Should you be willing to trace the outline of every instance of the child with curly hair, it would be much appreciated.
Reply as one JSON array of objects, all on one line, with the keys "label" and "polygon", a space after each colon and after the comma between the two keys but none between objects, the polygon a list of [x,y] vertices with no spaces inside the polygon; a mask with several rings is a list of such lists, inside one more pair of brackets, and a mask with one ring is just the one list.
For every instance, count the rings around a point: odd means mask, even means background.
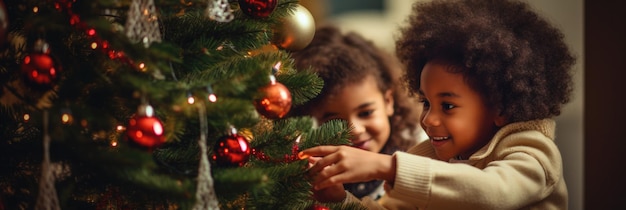
[{"label": "child with curly hair", "polygon": [[[526,3],[512,0],[433,0],[435,1],[414,4],[412,13],[396,44],[397,56],[407,67],[406,77],[412,90],[418,93],[423,103],[420,124],[430,138],[405,152],[396,152],[391,155],[369,152],[344,146],[319,146],[303,150],[301,156],[309,156],[316,162],[309,170],[316,190],[331,190],[322,202],[359,202],[372,209],[567,209],[567,190],[562,171],[562,159],[555,142],[555,116],[560,115],[561,107],[569,101],[573,86],[571,68],[576,61],[564,42],[562,33],[535,12]],[[376,201],[366,198],[360,200],[333,187],[337,184],[372,180],[385,179],[386,196]]]},{"label": "child with curly hair", "polygon": [[[319,124],[334,119],[346,120],[352,127],[351,134],[352,147],[367,151],[383,154],[391,154],[396,151],[404,151],[417,143],[419,133],[424,141],[427,138],[419,125],[419,104],[416,98],[409,95],[406,86],[401,85],[402,73],[401,65],[397,59],[377,48],[374,44],[355,33],[348,33],[344,34],[337,28],[330,26],[325,26],[317,29],[313,40],[305,49],[291,53],[297,69],[306,70],[311,70],[323,79],[324,85],[320,94],[305,104],[294,108],[291,114],[298,116],[312,116]],[[349,183],[342,186],[359,198],[366,196],[377,198],[383,194],[382,180],[369,180],[365,182]]]}]

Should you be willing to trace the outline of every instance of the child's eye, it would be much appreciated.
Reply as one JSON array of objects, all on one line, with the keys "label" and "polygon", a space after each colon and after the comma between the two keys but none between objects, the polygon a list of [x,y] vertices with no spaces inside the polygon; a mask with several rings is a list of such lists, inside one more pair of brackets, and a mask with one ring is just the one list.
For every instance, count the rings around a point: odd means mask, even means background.
[{"label": "child's eye", "polygon": [[423,104],[423,107],[430,107],[430,103],[428,101],[424,99],[420,99],[419,102]]},{"label": "child's eye", "polygon": [[445,110],[449,110],[455,108],[456,106],[452,104],[447,103],[443,103],[442,106],[443,109]]},{"label": "child's eye", "polygon": [[371,115],[373,115],[371,114],[375,111],[373,110],[364,110],[366,111],[362,111],[358,113],[358,116],[361,117],[367,117]]}]

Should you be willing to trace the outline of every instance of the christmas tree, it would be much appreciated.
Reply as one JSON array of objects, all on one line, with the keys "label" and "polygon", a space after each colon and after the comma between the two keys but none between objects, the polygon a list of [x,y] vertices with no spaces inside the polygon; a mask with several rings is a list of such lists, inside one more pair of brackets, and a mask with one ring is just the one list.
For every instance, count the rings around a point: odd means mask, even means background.
[{"label": "christmas tree", "polygon": [[361,207],[327,203],[318,203],[313,200],[306,172],[308,162],[297,155],[300,150],[323,144],[347,144],[349,129],[345,122],[333,121],[317,126],[310,117],[290,117],[290,109],[316,96],[324,83],[312,71],[294,69],[289,53],[305,47],[312,38],[315,24],[309,12],[296,1],[280,0],[6,0],[0,2],[0,85],[0,190],[0,209],[352,209]]}]

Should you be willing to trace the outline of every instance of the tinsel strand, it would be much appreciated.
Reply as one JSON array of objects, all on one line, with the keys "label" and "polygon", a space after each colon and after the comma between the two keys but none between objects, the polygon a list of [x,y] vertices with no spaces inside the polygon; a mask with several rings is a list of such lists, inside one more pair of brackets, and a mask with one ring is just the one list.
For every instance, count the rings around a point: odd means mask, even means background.
[{"label": "tinsel strand", "polygon": [[208,126],[206,117],[206,108],[205,103],[200,102],[202,103],[198,103],[198,111],[200,126],[200,138],[198,142],[200,149],[200,164],[198,172],[198,178],[196,196],[196,202],[193,208],[195,210],[219,210],[219,204],[215,193],[214,186],[214,182],[211,176],[211,172],[210,165],[208,157],[207,140],[206,141],[207,136]]},{"label": "tinsel strand", "polygon": [[39,193],[36,204],[35,209],[40,210],[60,210],[60,208],[56,190],[55,187],[55,178],[52,172],[49,150],[51,138],[48,132],[49,115],[47,109],[43,113],[43,130],[44,134],[43,143],[43,151],[44,149],[41,177],[39,185]]},{"label": "tinsel strand", "polygon": [[153,42],[161,42],[162,40],[154,0],[132,0],[128,13],[127,20],[125,26],[126,34],[129,39],[134,42],[138,42],[141,41],[146,48]]}]

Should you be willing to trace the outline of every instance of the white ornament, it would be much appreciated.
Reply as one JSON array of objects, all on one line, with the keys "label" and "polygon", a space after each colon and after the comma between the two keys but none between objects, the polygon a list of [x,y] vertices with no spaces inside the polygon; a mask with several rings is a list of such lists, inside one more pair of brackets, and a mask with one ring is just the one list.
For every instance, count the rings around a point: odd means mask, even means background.
[{"label": "white ornament", "polygon": [[233,13],[232,15],[232,10],[229,5],[228,0],[209,0],[208,6],[206,10],[206,13],[209,18],[218,22],[230,22],[234,17]]},{"label": "white ornament", "polygon": [[219,205],[214,188],[214,181],[211,175],[211,168],[207,153],[208,151],[206,144],[207,133],[208,129],[206,110],[205,104],[201,102],[202,103],[198,103],[198,113],[200,124],[200,130],[201,134],[200,138],[198,142],[200,149],[200,153],[201,155],[198,173],[198,178],[196,196],[196,202],[192,210],[219,210]]},{"label": "white ornament", "polygon": [[48,128],[49,114],[46,109],[43,114],[44,126],[43,130],[44,134],[43,144],[44,154],[44,159],[42,165],[42,172],[40,181],[39,186],[39,193],[36,204],[35,209],[48,210],[60,210],[60,207],[55,186],[55,175],[53,174],[52,165],[50,161],[50,154],[49,150],[51,138],[48,132]]},{"label": "white ornament", "polygon": [[129,39],[134,42],[142,42],[146,48],[153,42],[161,42],[161,33],[159,27],[158,19],[155,5],[154,0],[132,0],[128,13],[127,20],[125,26],[126,34]]}]

